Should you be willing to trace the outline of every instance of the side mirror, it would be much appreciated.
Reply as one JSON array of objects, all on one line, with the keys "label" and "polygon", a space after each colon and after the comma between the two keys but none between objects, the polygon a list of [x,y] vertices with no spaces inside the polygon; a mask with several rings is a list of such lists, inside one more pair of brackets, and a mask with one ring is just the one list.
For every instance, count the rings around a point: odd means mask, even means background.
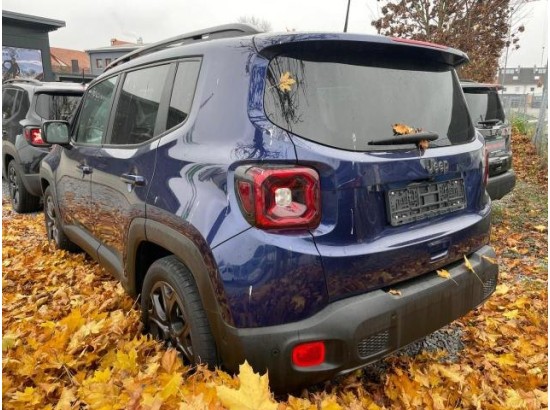
[{"label": "side mirror", "polygon": [[66,121],[54,120],[56,121],[44,121],[42,125],[42,138],[46,143],[51,144],[68,145],[70,141],[69,130],[69,123]]}]

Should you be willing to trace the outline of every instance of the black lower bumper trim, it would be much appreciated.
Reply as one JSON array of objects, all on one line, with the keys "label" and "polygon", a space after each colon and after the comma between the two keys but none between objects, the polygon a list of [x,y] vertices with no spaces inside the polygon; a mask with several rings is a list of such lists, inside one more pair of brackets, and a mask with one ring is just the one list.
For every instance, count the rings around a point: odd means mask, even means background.
[{"label": "black lower bumper trim", "polygon": [[[364,366],[427,335],[467,313],[483,302],[494,291],[497,281],[498,267],[483,257],[495,258],[494,250],[489,245],[468,256],[477,275],[468,270],[461,261],[446,267],[454,280],[443,279],[434,272],[391,287],[401,295],[394,295],[381,289],[334,302],[310,318],[298,322],[270,327],[239,329],[227,326],[224,340],[220,347],[224,364],[230,370],[234,372],[245,359],[259,372],[269,371],[270,385],[277,391],[289,391],[327,379],[350,370]],[[323,364],[310,368],[298,368],[291,363],[291,351],[296,344],[319,340],[325,341],[326,359]]]},{"label": "black lower bumper trim", "polygon": [[491,176],[490,175],[487,186],[487,190],[492,200],[496,200],[500,199],[510,192],[511,192],[515,185],[516,181],[516,176],[514,171],[511,169],[499,175]]}]

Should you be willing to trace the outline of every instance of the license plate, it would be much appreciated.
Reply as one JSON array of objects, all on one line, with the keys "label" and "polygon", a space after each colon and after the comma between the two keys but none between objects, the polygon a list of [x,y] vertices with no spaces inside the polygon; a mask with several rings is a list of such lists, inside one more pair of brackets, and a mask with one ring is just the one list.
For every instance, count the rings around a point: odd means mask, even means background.
[{"label": "license plate", "polygon": [[440,182],[424,183],[411,185],[405,188],[389,190],[386,195],[386,204],[388,212],[388,220],[392,226],[397,226],[464,209],[466,205],[466,199],[463,178]]}]

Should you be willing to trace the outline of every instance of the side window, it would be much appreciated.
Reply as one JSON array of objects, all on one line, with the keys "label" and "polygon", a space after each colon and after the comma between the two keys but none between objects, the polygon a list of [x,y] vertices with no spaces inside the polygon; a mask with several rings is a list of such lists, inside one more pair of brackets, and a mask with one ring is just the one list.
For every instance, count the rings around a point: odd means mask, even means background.
[{"label": "side window", "polygon": [[166,129],[169,129],[185,121],[191,108],[197,82],[200,66],[200,62],[198,61],[179,62],[169,107]]},{"label": "side window", "polygon": [[166,81],[170,65],[165,65],[146,68],[127,73],[118,100],[110,144],[136,144],[144,142],[156,136],[155,131],[155,126],[163,89]]},{"label": "side window", "polygon": [[17,90],[13,89],[5,89],[2,94],[2,105],[3,119],[7,119],[12,117],[14,113]]},{"label": "side window", "polygon": [[76,130],[76,134],[75,138],[77,142],[89,144],[101,144],[104,135],[106,130],[110,112],[117,79],[117,77],[112,77],[90,88],[86,94],[80,114]]}]

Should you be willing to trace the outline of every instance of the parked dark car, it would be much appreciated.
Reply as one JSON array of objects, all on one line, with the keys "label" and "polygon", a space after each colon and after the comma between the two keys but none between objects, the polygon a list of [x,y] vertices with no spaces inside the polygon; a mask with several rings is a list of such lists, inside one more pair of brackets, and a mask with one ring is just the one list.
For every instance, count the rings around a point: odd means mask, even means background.
[{"label": "parked dark car", "polygon": [[[148,331],[178,349],[187,361],[221,365],[234,372],[245,359],[258,371],[267,371],[273,388],[287,391],[357,369],[440,328],[481,304],[496,288],[498,269],[489,243],[491,203],[486,191],[487,163],[483,144],[470,119],[455,67],[467,61],[465,53],[442,46],[377,36],[348,34],[259,34],[248,26],[232,25],[196,32],[143,48],[120,59],[90,84],[71,126],[61,120],[43,124],[45,140],[57,144],[40,165],[48,235],[63,249],[79,246],[119,278],[131,295],[141,294],[141,315]],[[443,279],[435,272],[446,268],[454,280]],[[464,255],[472,263],[475,275],[463,265]]]},{"label": "parked dark car", "polygon": [[499,95],[500,86],[496,84],[484,84],[471,81],[462,81],[462,86],[471,116],[475,126],[485,139],[486,147],[489,154],[489,178],[487,190],[492,200],[499,200],[514,189],[516,178],[512,165],[511,126],[506,117]]},{"label": "parked dark car", "polygon": [[78,84],[54,82],[50,83],[31,80],[17,79],[3,82],[2,99],[3,114],[2,131],[2,145],[3,173],[8,182],[9,193],[13,209],[20,213],[36,211],[40,208],[41,190],[39,175],[39,167],[41,159],[49,152],[49,145],[44,142],[41,136],[41,124],[43,120],[67,120],[77,106],[84,91],[84,87]]}]

